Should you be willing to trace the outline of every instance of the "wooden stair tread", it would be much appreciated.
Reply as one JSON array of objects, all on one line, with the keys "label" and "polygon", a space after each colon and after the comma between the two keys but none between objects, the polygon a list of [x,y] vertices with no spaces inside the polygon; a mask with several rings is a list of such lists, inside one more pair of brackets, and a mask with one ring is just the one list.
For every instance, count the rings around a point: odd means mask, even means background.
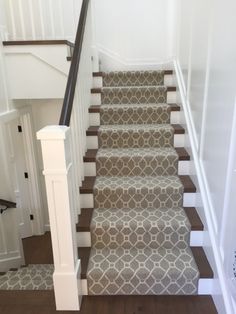
[{"label": "wooden stair tread", "polygon": [[[93,72],[93,77],[102,77],[106,74],[104,72]],[[173,75],[173,70],[164,70],[164,75]]]},{"label": "wooden stair tread", "polygon": [[[102,88],[92,88],[91,91],[92,94],[101,94],[102,92]],[[167,92],[173,92],[177,90],[176,86],[166,86],[167,90]],[[116,87],[107,87],[110,88],[118,88]]]},{"label": "wooden stair tread", "polygon": [[[90,232],[90,226],[94,209],[93,208],[89,208],[87,209],[83,209],[81,210],[81,214],[79,217],[79,222],[76,226],[77,233],[78,232]],[[192,231],[203,231],[204,229],[204,227],[200,218],[196,210],[196,208],[192,207],[194,208],[184,208],[186,214],[190,222]]]},{"label": "wooden stair tread", "polygon": [[[101,106],[99,105],[93,105],[89,107],[89,113],[100,113],[101,109]],[[181,109],[179,105],[172,103],[173,104],[168,104],[170,107],[172,112],[180,111],[180,109]]]},{"label": "wooden stair tread", "polygon": [[[86,132],[86,135],[89,136],[97,136],[98,134],[98,133],[100,126],[90,126]],[[174,129],[174,134],[185,134],[185,130],[181,125],[177,124],[171,124],[171,125]]]},{"label": "wooden stair tread", "polygon": [[205,278],[212,278],[215,276],[204,251],[202,247],[191,247],[192,252],[197,265],[200,273],[200,278],[204,279]]},{"label": "wooden stair tread", "polygon": [[90,253],[91,251],[91,247],[79,247],[78,250],[78,257],[81,261],[81,279],[86,279],[87,277],[87,272],[89,261]]},{"label": "wooden stair tread", "polygon": [[79,232],[90,232],[90,226],[92,218],[94,208],[88,208],[86,209],[81,209],[81,214],[79,216],[79,221],[76,226],[76,231]]},{"label": "wooden stair tread", "polygon": [[[200,274],[200,279],[207,279],[205,278],[211,279],[215,276],[212,269],[209,263],[205,253],[202,247],[190,247],[192,252]],[[89,260],[91,248],[78,248],[78,255],[80,260],[81,258],[81,270],[82,268],[81,274],[81,278],[86,280],[87,276],[87,271]]]},{"label": "wooden stair tread", "polygon": [[[84,182],[83,180],[82,185],[80,188],[80,193],[83,194],[92,194],[93,192],[96,177],[91,176],[89,177],[85,177]],[[179,176],[179,177],[184,187],[184,193],[194,193],[196,192],[196,188],[190,177],[186,175]]]},{"label": "wooden stair tread", "polygon": [[5,46],[9,46],[28,45],[66,45],[72,47],[76,46],[71,42],[67,40],[22,40],[20,41],[3,41],[3,45]]},{"label": "wooden stair tread", "polygon": [[204,230],[204,226],[197,212],[196,208],[192,207],[184,207],[185,212],[188,218],[191,225],[191,230],[194,231],[202,231]]},{"label": "wooden stair tread", "polygon": [[[86,162],[96,162],[96,157],[98,150],[99,149],[88,149],[83,159],[85,163]],[[190,160],[190,156],[186,150],[184,149],[186,148],[175,148],[176,151],[179,156],[179,160],[182,161],[188,161]]]},{"label": "wooden stair tread", "polygon": [[193,182],[190,177],[191,176],[185,175],[180,175],[179,177],[184,187],[184,193],[194,193],[196,192],[196,188]]}]

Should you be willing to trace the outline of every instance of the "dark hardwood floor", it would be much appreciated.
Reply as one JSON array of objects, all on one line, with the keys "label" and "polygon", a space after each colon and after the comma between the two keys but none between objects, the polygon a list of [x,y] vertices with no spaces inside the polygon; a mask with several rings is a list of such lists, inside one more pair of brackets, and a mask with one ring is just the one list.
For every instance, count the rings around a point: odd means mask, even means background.
[{"label": "dark hardwood floor", "polygon": [[[217,314],[214,304],[212,300],[211,296],[127,296],[93,297],[84,297],[81,311],[76,313],[85,314]],[[65,314],[74,313],[76,312],[65,311],[57,312],[55,306],[54,295],[53,291],[0,291],[0,314],[54,314],[58,313]],[[33,237],[23,240],[23,244],[26,260],[26,264],[34,263],[53,263],[52,251],[50,233],[44,235],[39,237]]]},{"label": "dark hardwood floor", "polygon": [[29,238],[23,239],[23,246],[25,257],[25,263],[28,264],[53,264],[53,258],[51,240],[50,232],[47,232],[45,235],[41,236],[34,236]]}]

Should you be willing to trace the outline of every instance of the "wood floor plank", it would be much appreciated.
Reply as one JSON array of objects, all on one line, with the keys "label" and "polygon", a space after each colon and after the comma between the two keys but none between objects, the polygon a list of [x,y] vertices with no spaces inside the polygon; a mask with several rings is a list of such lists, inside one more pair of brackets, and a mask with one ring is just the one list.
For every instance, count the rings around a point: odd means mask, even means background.
[{"label": "wood floor plank", "polygon": [[[78,312],[62,311],[58,313],[65,314],[75,313],[82,314],[206,314],[217,314],[217,311],[211,296],[204,295],[206,296],[84,296],[83,299],[81,311]],[[0,296],[0,310],[1,314],[57,314],[55,306],[54,293],[53,291],[13,291],[1,291]]]},{"label": "wood floor plank", "polygon": [[79,232],[90,232],[90,224],[91,222],[94,209],[92,208],[89,208],[85,209],[81,209],[81,215],[79,217],[79,221],[77,225],[76,226],[76,231]]}]

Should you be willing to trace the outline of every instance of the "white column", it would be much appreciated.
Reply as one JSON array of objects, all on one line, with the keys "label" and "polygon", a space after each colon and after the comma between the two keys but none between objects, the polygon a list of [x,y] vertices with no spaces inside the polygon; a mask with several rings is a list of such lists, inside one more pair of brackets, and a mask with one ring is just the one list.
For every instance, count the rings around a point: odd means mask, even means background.
[{"label": "white column", "polygon": [[76,226],[75,211],[76,202],[73,199],[73,167],[71,155],[71,135],[70,128],[63,126],[49,126],[41,130],[37,133],[37,137],[41,142],[44,167],[44,174],[45,178],[50,222],[55,270],[53,277],[56,304],[57,310],[79,310],[81,298],[81,283],[80,278],[81,268],[81,264],[77,256]]}]

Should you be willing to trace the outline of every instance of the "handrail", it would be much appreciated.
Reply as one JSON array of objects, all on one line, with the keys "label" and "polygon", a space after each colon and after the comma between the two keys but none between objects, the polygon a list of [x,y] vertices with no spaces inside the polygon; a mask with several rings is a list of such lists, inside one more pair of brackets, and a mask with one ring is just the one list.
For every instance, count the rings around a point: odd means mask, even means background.
[{"label": "handrail", "polygon": [[16,208],[16,203],[9,201],[5,201],[7,200],[0,199],[0,206],[5,206],[5,208],[1,208],[0,210],[0,214],[3,214],[3,212],[10,208]]},{"label": "handrail", "polygon": [[77,82],[77,78],[79,69],[81,53],[86,22],[89,3],[90,0],[83,0],[79,21],[76,37],[74,50],[71,63],[68,79],[63,104],[60,118],[59,125],[68,126],[69,128],[71,116],[73,106],[75,90]]}]

